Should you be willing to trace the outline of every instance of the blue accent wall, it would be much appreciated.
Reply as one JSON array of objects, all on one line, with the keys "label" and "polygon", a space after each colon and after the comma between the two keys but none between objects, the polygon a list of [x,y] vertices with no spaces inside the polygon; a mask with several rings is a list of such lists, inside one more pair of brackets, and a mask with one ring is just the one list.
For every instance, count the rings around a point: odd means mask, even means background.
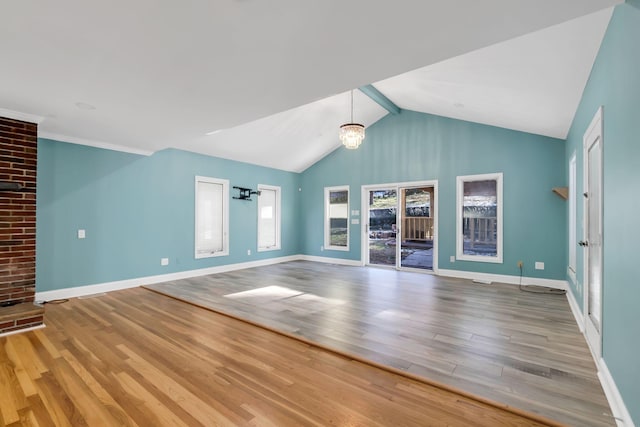
[{"label": "blue accent wall", "polygon": [[[640,176],[640,1],[634,0],[616,7],[593,68],[569,134],[566,146],[566,164],[574,150],[577,155],[577,193],[582,194],[583,183],[582,168],[583,157],[582,150],[583,136],[597,109],[604,105],[603,121],[604,125],[603,145],[604,213],[603,343],[603,357],[636,424],[640,424],[640,313],[640,287],[638,283],[638,243],[640,239],[640,229],[637,224],[640,210],[640,197],[638,193]],[[572,283],[571,290],[578,301],[583,302],[583,263],[581,252],[577,252],[579,288]],[[580,240],[583,236],[582,224],[583,212],[582,199],[578,197],[577,235]]]},{"label": "blue accent wall", "polygon": [[[36,287],[38,292],[204,268],[226,264],[245,262],[300,253],[298,226],[298,174],[171,149],[158,152],[149,157],[41,139],[38,144],[37,255]],[[194,209],[195,199],[194,178],[199,175],[230,180],[230,186],[236,185],[255,189],[259,183],[280,186],[282,190],[282,250],[257,253],[257,201],[230,200],[230,255],[225,257],[194,259]],[[77,239],[77,229],[86,229],[86,239]],[[169,266],[160,266],[160,258],[170,258]],[[249,248],[252,256],[246,255]]]},{"label": "blue accent wall", "polygon": [[[350,185],[350,209],[361,209],[361,186],[365,185],[428,180],[438,180],[439,200],[439,268],[499,274],[518,275],[517,260],[523,260],[525,267],[524,276],[564,280],[566,267],[566,202],[551,191],[553,187],[566,186],[565,146],[561,140],[426,114],[403,110],[399,115],[389,115],[367,129],[366,139],[358,150],[338,149],[302,173],[302,233],[307,237],[302,243],[305,254],[354,260],[361,260],[361,229],[359,225],[350,225],[350,252],[320,251],[323,241],[323,190],[324,186]],[[503,172],[504,208],[504,264],[498,264],[463,261],[449,262],[449,256],[455,255],[456,207],[456,176],[491,173]],[[545,262],[545,270],[534,270],[535,261]]]}]

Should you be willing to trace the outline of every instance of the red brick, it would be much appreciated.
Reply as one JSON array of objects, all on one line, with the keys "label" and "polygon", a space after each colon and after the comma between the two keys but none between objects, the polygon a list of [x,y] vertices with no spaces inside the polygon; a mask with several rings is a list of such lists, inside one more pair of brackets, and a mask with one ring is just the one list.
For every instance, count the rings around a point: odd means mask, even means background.
[{"label": "red brick", "polygon": [[13,301],[27,302],[26,301],[31,297],[31,294],[29,293],[23,293],[25,292],[17,294],[12,294],[10,299]]},{"label": "red brick", "polygon": [[[36,183],[37,161],[37,124],[0,117],[0,180],[20,183],[24,188],[18,192],[0,192],[0,300],[12,299],[16,300],[33,301],[35,297],[35,244],[36,222]],[[42,322],[42,317],[21,320],[21,325],[0,325],[0,330],[17,329]]]},{"label": "red brick", "polygon": [[0,332],[3,332],[4,330],[5,329],[10,328],[15,326],[15,321],[10,321],[6,322],[0,323]]},{"label": "red brick", "polygon": [[22,319],[16,320],[16,325],[36,324],[44,322],[43,321],[43,315],[38,315],[40,316],[36,316]]}]

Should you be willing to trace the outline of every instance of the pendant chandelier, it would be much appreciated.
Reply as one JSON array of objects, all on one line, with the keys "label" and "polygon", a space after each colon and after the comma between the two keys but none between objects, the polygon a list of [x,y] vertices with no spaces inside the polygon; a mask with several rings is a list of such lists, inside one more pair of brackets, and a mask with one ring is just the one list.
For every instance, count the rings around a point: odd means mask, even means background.
[{"label": "pendant chandelier", "polygon": [[353,90],[351,90],[351,122],[346,124],[341,125],[339,131],[339,137],[343,145],[348,149],[357,149],[365,138],[365,128],[363,124],[354,123],[353,116]]}]

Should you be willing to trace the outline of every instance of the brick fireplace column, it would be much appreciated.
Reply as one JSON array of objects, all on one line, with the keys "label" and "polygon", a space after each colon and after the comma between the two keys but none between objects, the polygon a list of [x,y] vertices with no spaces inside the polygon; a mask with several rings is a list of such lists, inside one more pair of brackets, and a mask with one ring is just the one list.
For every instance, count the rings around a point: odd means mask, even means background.
[{"label": "brick fireplace column", "polygon": [[0,334],[41,325],[43,321],[44,309],[33,303],[35,296],[36,229],[36,179],[37,157],[37,124],[0,117]]}]

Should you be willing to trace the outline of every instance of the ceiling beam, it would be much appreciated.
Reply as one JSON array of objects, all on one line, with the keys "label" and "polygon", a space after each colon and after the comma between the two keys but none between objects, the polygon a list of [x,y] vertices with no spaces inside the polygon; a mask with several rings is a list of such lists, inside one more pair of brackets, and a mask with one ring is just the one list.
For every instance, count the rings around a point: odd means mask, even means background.
[{"label": "ceiling beam", "polygon": [[392,114],[396,115],[400,113],[401,109],[394,103],[377,89],[372,85],[371,84],[364,86],[360,87],[359,90]]}]

